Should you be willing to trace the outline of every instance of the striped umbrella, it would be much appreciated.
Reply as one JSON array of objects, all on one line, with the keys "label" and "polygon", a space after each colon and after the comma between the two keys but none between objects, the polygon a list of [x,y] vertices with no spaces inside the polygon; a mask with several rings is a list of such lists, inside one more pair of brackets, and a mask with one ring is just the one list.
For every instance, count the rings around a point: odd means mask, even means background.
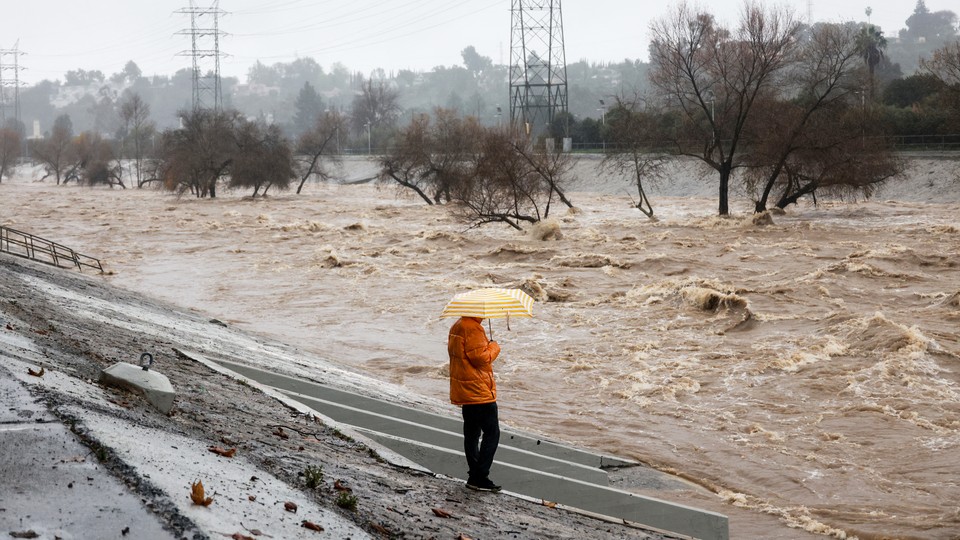
[{"label": "striped umbrella", "polygon": [[507,318],[507,327],[509,331],[509,318],[514,317],[520,317],[529,318],[533,317],[532,310],[534,299],[520,289],[490,288],[483,288],[456,295],[449,302],[441,313],[440,318],[451,317],[475,317],[488,319],[499,318]]}]

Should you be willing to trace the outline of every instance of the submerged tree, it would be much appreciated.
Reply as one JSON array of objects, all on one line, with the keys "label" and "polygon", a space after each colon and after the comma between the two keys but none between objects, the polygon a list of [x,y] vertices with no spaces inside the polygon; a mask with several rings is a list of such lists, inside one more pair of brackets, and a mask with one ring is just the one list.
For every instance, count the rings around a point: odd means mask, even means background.
[{"label": "submerged tree", "polygon": [[473,117],[461,118],[453,111],[446,109],[436,109],[434,118],[424,114],[414,118],[409,125],[399,132],[394,143],[380,161],[381,170],[380,175],[381,180],[392,181],[404,188],[412,190],[428,204],[441,204],[452,200],[451,190],[473,172],[473,157],[477,150],[483,130]]},{"label": "submerged tree", "polygon": [[525,136],[501,129],[481,127],[474,117],[461,118],[450,110],[438,109],[433,120],[427,115],[418,115],[399,134],[391,148],[381,160],[380,180],[395,183],[414,192],[428,204],[454,203],[464,218],[475,226],[499,221],[521,230],[521,223],[533,223],[546,218],[554,201],[559,200],[568,206],[572,206],[565,194],[566,184],[572,165],[570,154],[549,151],[544,147],[534,148]]},{"label": "submerged tree", "polygon": [[136,93],[127,93],[120,104],[120,116],[123,126],[123,136],[124,150],[122,157],[132,158],[134,162],[134,173],[137,187],[142,188],[145,183],[143,173],[143,162],[148,145],[154,136],[156,131],[155,123],[150,120],[150,106]]},{"label": "submerged tree", "polygon": [[729,188],[733,171],[747,165],[746,137],[751,123],[755,121],[755,104],[761,99],[777,92],[784,68],[794,60],[793,50],[797,47],[800,25],[787,12],[766,10],[754,4],[746,4],[739,26],[732,30],[721,27],[709,13],[694,11],[683,3],[674,12],[652,24],[651,80],[668,108],[675,112],[675,123],[663,130],[663,137],[673,154],[697,157],[719,174],[719,215],[729,214]]},{"label": "submerged tree", "polygon": [[657,116],[644,110],[644,101],[637,95],[631,100],[617,97],[617,105],[607,115],[606,123],[609,127],[611,136],[616,143],[604,156],[601,166],[606,169],[629,177],[637,190],[638,199],[633,205],[649,218],[654,218],[654,212],[644,185],[644,180],[655,182],[663,178],[663,169],[666,159],[657,147]]},{"label": "submerged tree", "polygon": [[797,50],[796,59],[783,80],[786,91],[757,100],[755,121],[751,129],[751,167],[745,177],[748,189],[756,194],[755,211],[763,212],[774,189],[780,192],[776,205],[781,208],[796,201],[800,196],[828,190],[834,193],[870,193],[874,187],[900,170],[888,144],[882,138],[866,137],[877,134],[878,125],[857,95],[861,53],[859,37],[849,25],[822,24],[815,27]]},{"label": "submerged tree", "polygon": [[182,193],[189,191],[197,197],[215,197],[218,182],[227,175],[228,168],[235,158],[236,142],[235,124],[240,120],[240,114],[235,111],[217,111],[199,109],[181,113],[183,128],[165,131],[163,135],[160,156],[160,173],[165,189]]},{"label": "submerged tree", "polygon": [[20,131],[11,127],[0,127],[0,182],[2,182],[3,178],[12,174],[21,152],[22,140]]},{"label": "submerged tree", "polygon": [[253,188],[253,197],[257,197],[261,190],[264,197],[272,186],[281,191],[288,189],[291,181],[296,175],[293,165],[292,147],[278,126],[238,119],[234,125],[236,146],[229,170],[231,188]]},{"label": "submerged tree", "polygon": [[574,207],[565,194],[566,187],[573,164],[571,154],[552,151],[544,145],[534,146],[524,133],[497,129],[484,129],[479,150],[475,157],[471,175],[454,190],[454,200],[464,211],[464,217],[476,226],[497,222],[504,223],[518,230],[522,230],[521,223],[535,223],[548,218],[554,201],[559,200],[569,207]]},{"label": "submerged tree", "polygon": [[84,132],[74,139],[73,143],[74,147],[73,155],[77,161],[78,180],[86,185],[93,186],[97,185],[118,186],[125,189],[126,187],[122,177],[122,170],[114,146],[111,141],[106,140],[97,132]]},{"label": "submerged tree", "polygon": [[322,181],[328,180],[332,175],[325,164],[329,163],[338,167],[342,161],[340,153],[340,141],[341,133],[346,131],[346,118],[337,112],[326,112],[317,117],[311,129],[302,134],[298,140],[296,149],[299,157],[298,173],[301,179],[295,193],[300,194],[303,187],[307,180],[314,177]]},{"label": "submerged tree", "polygon": [[30,147],[33,158],[43,166],[45,173],[44,179],[52,175],[55,177],[57,185],[73,179],[76,163],[72,151],[73,127],[69,115],[60,115],[55,120],[49,137],[33,142]]}]

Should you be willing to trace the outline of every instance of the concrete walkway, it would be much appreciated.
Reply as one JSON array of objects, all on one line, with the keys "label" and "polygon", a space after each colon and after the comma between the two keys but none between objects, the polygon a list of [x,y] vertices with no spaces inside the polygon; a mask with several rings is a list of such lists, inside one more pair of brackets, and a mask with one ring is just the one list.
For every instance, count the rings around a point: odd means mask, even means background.
[{"label": "concrete walkway", "polygon": [[[605,467],[641,466],[631,461],[593,453],[503,428],[495,466],[495,480],[511,492],[641,524],[661,530],[707,540],[726,540],[730,537],[727,516],[608,487]],[[236,374],[272,388],[334,420],[349,425],[393,451],[437,473],[465,480],[465,465],[463,456],[462,425],[460,419],[426,412],[340,390],[302,379],[281,375],[234,362],[218,361],[219,365]],[[179,351],[184,355],[206,363],[212,362],[195,352]],[[650,476],[653,485],[663,483],[660,473]]]},{"label": "concrete walkway", "polygon": [[176,537],[163,529],[159,520],[145,509],[140,498],[133,495],[109,472],[97,463],[97,458],[61,423],[47,412],[12,375],[5,367],[0,366],[0,477],[3,487],[0,491],[0,536],[7,537],[19,532],[21,538],[95,538],[99,539],[142,538],[159,539]]}]

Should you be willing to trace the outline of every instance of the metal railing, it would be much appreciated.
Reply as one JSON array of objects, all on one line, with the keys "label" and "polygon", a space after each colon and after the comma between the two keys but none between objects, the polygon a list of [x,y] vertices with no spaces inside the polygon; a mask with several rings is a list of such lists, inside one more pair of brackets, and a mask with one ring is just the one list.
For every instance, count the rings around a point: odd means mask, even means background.
[{"label": "metal railing", "polygon": [[44,239],[31,234],[6,227],[0,225],[0,251],[25,258],[63,268],[75,267],[81,271],[85,267],[96,269],[103,273],[103,269],[99,259],[77,253],[72,249],[55,242]]}]

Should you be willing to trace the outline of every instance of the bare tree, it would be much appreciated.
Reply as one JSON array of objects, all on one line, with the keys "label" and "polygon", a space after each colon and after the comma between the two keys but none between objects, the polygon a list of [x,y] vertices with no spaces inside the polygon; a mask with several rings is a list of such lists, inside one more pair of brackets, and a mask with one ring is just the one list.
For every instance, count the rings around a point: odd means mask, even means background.
[{"label": "bare tree", "polygon": [[372,80],[368,80],[361,86],[361,92],[354,99],[352,105],[352,119],[354,131],[358,135],[363,133],[365,129],[374,129],[382,127],[394,127],[402,109],[399,104],[399,93],[389,87],[382,81],[376,83]]},{"label": "bare tree", "polygon": [[937,78],[943,84],[938,96],[942,107],[951,112],[952,129],[960,129],[960,39],[959,39],[933,52],[932,57],[928,60],[921,60],[921,69]]},{"label": "bare tree", "polygon": [[12,174],[15,169],[16,163],[20,155],[22,140],[20,132],[14,129],[4,127],[0,129],[0,183],[4,177]]},{"label": "bare tree", "polygon": [[618,97],[616,105],[606,116],[611,136],[617,144],[605,155],[600,167],[629,177],[637,190],[638,199],[633,205],[649,218],[654,219],[654,212],[644,185],[644,180],[655,182],[663,177],[665,158],[656,147],[657,141],[656,116],[645,111],[646,103],[641,96],[634,95],[632,99]]},{"label": "bare tree", "polygon": [[474,117],[460,118],[453,110],[437,109],[433,120],[427,115],[420,115],[414,118],[408,126],[399,132],[395,141],[388,152],[381,159],[381,180],[395,182],[404,188],[414,190],[427,204],[440,204],[451,201],[453,188],[472,173],[475,166],[475,154],[484,131]]},{"label": "bare tree", "polygon": [[668,107],[676,112],[676,125],[665,135],[673,153],[696,157],[718,172],[719,180],[719,215],[729,214],[729,188],[732,172],[746,164],[745,138],[754,115],[754,105],[762,96],[776,92],[781,73],[793,59],[800,26],[787,12],[771,10],[749,3],[744,6],[739,24],[733,31],[720,27],[710,13],[693,11],[687,4],[680,4],[670,15],[652,23],[651,80]]},{"label": "bare tree", "polygon": [[73,140],[74,149],[73,153],[76,157],[79,174],[79,181],[90,186],[98,185],[117,186],[126,188],[122,178],[122,170],[116,157],[116,153],[110,141],[104,140],[102,136],[94,132],[84,132]]},{"label": "bare tree", "polygon": [[536,175],[547,189],[547,204],[544,217],[548,214],[554,195],[569,208],[573,208],[573,204],[566,195],[565,190],[572,170],[575,164],[575,160],[570,153],[554,151],[545,145],[531,145],[527,139],[514,136],[512,144],[514,150],[528,165],[532,174]]},{"label": "bare tree", "polygon": [[[786,201],[797,199],[792,194],[797,190],[813,192],[846,181],[851,189],[861,189],[887,178],[896,168],[887,153],[891,150],[879,141],[866,142],[867,131],[874,132],[878,124],[869,121],[863,103],[854,96],[859,83],[861,48],[860,35],[848,25],[820,24],[815,27],[797,50],[797,60],[791,67],[783,85],[785,89],[779,97],[765,96],[758,100],[755,108],[757,121],[751,125],[751,159],[755,168],[746,175],[748,188],[756,192],[755,211],[760,212],[766,209],[768,199],[775,188],[781,191],[778,207]],[[800,170],[809,170],[818,163],[827,170],[841,162],[870,162],[878,165],[875,169],[860,167],[861,172],[874,171],[876,176],[814,175],[817,181],[798,183]],[[844,152],[852,152],[857,156],[843,156]],[[887,162],[893,169],[878,164]]]},{"label": "bare tree", "polygon": [[410,124],[399,132],[394,142],[386,154],[381,157],[379,178],[381,182],[393,181],[403,188],[412,190],[429,205],[433,205],[434,201],[427,193],[431,188],[433,179],[429,173],[429,155],[431,151],[430,120],[429,116],[424,114],[413,118]]},{"label": "bare tree", "polygon": [[297,144],[297,153],[299,157],[298,173],[300,177],[300,182],[295,193],[300,194],[304,185],[309,178],[315,177],[322,181],[328,180],[331,176],[327,168],[326,162],[339,167],[342,161],[339,146],[339,139],[342,131],[346,131],[345,119],[339,112],[326,112],[317,117],[312,128],[301,135]]},{"label": "bare tree", "polygon": [[558,199],[572,207],[564,191],[573,162],[568,154],[548,151],[542,147],[534,150],[526,136],[495,128],[484,128],[473,117],[461,118],[453,110],[437,109],[435,121],[426,115],[417,116],[399,134],[391,149],[381,160],[380,181],[394,181],[403,188],[412,190],[428,204],[454,203],[464,219],[476,225],[499,222],[521,230],[521,223],[534,223],[548,217],[552,202]]},{"label": "bare tree", "polygon": [[935,76],[946,85],[951,86],[960,85],[960,39],[959,39],[935,51],[929,60],[921,60],[921,66],[923,70]]},{"label": "bare tree", "polygon": [[[155,124],[149,120],[150,114],[150,106],[144,102],[139,94],[133,93],[126,95],[120,106],[120,116],[123,126],[125,149],[133,151],[131,156],[134,161],[136,184],[137,188],[142,188],[144,184],[143,169],[143,162],[146,146],[155,134]],[[127,157],[126,153],[123,157]]]},{"label": "bare tree", "polygon": [[52,175],[55,176],[57,185],[75,177],[76,161],[72,153],[73,148],[71,143],[73,138],[72,123],[68,115],[62,115],[56,118],[50,134],[47,138],[34,142],[31,146],[31,155],[44,167],[45,173],[44,179]]},{"label": "bare tree", "polygon": [[463,179],[454,190],[454,200],[462,210],[463,218],[477,226],[489,223],[504,223],[518,230],[522,230],[521,223],[535,223],[548,217],[551,201],[556,193],[532,165],[532,157],[519,150],[527,144],[526,136],[502,130],[486,129],[483,134],[481,146],[474,165],[475,173]]}]

